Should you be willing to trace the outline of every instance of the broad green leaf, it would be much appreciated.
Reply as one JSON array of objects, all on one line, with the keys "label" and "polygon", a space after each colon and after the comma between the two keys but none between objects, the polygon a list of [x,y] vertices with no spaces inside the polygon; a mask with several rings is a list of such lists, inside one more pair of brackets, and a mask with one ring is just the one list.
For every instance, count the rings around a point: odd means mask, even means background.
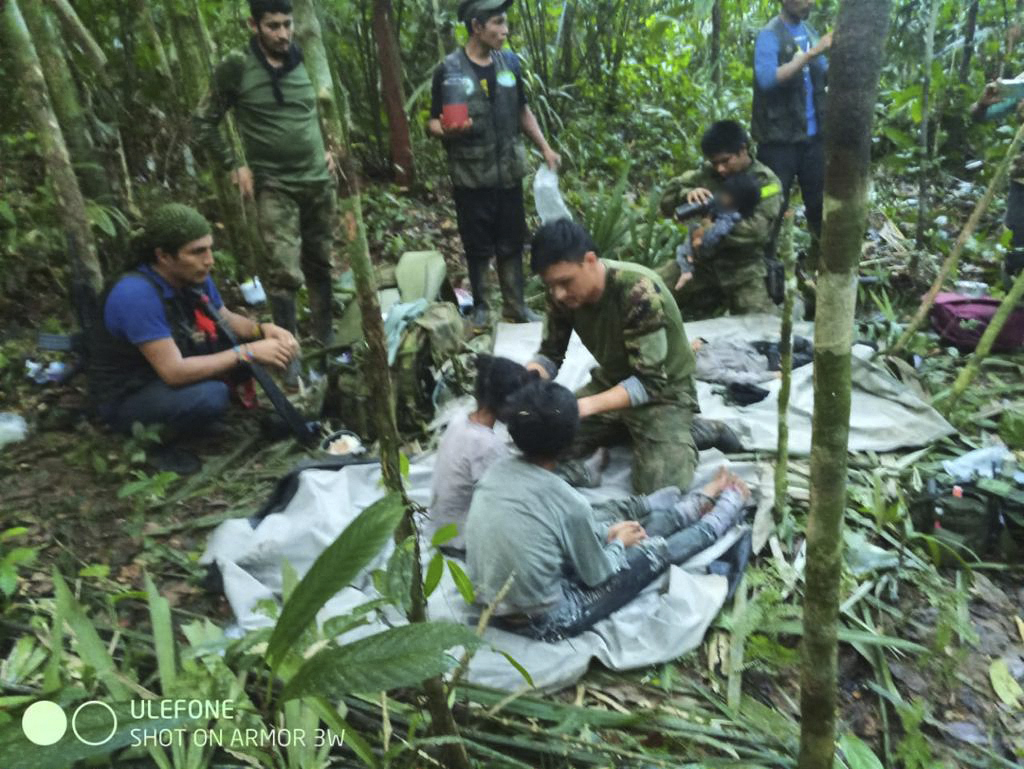
[{"label": "broad green leaf", "polygon": [[[92,623],[74,598],[72,593],[60,572],[54,567],[53,580],[58,609],[63,614],[77,641],[77,651],[83,662],[93,668],[114,697],[120,700],[127,700],[130,696],[130,690],[120,679],[114,662]],[[0,766],[8,767],[0,760]]]},{"label": "broad green leaf", "polygon": [[458,534],[458,526],[454,523],[449,523],[439,528],[432,537],[431,544],[436,547],[443,545],[455,538]]},{"label": "broad green leaf", "polygon": [[12,226],[16,224],[16,218],[12,208],[7,202],[0,200],[0,219],[2,219]]},{"label": "broad green leaf", "polygon": [[449,570],[453,578],[457,588],[467,604],[473,604],[475,601],[475,591],[471,581],[459,564],[455,561],[449,559],[447,562]]},{"label": "broad green leaf", "polygon": [[393,491],[362,511],[328,548],[321,554],[296,588],[284,606],[268,645],[266,656],[272,666],[277,667],[295,641],[306,629],[326,602],[360,573],[380,551],[389,539],[404,514],[403,500],[400,494]]},{"label": "broad green leaf", "polygon": [[990,668],[990,678],[994,691],[1004,703],[1012,708],[1017,708],[1020,704],[1020,698],[1024,696],[1024,692],[1011,673],[1005,659],[1000,657],[992,662]]},{"label": "broad green leaf", "polygon": [[109,565],[105,564],[91,564],[91,565],[84,567],[79,570],[78,576],[89,578],[89,577],[104,578],[108,576],[110,571]]},{"label": "broad green leaf", "polygon": [[868,745],[859,738],[852,734],[844,734],[839,741],[839,746],[843,753],[849,769],[884,769],[883,765]]},{"label": "broad green leaf", "polygon": [[450,670],[456,660],[446,651],[457,646],[475,648],[483,643],[468,627],[451,623],[426,622],[393,628],[346,645],[323,650],[307,660],[289,682],[282,696],[284,700],[307,696],[322,696],[335,698],[348,693],[373,693],[412,685]]},{"label": "broad green leaf", "polygon": [[431,560],[427,568],[423,587],[425,596],[429,597],[437,587],[443,574],[444,564],[444,558],[441,553],[436,553]]},{"label": "broad green leaf", "polygon": [[0,533],[0,542],[4,542],[15,537],[18,537],[28,532],[27,527],[19,527],[10,528]]},{"label": "broad green leaf", "polygon": [[150,576],[146,573],[144,581],[147,596],[159,677],[162,693],[166,696],[170,696],[176,679],[175,643],[169,603],[158,591]]},{"label": "broad green leaf", "polygon": [[414,542],[411,536],[396,546],[388,562],[385,577],[386,594],[393,604],[408,612],[411,602],[411,590],[414,555]]}]

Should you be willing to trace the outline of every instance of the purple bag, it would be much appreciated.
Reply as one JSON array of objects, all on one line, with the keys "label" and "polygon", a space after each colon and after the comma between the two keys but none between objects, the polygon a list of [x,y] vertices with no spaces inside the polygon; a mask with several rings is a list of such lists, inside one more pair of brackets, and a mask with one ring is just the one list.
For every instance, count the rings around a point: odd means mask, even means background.
[{"label": "purple bag", "polygon": [[[946,292],[938,294],[930,314],[932,326],[942,339],[952,344],[962,352],[973,351],[1001,302],[993,297],[975,297]],[[1017,308],[1013,310],[993,345],[992,352],[1011,352],[1024,347],[1024,309]]]}]

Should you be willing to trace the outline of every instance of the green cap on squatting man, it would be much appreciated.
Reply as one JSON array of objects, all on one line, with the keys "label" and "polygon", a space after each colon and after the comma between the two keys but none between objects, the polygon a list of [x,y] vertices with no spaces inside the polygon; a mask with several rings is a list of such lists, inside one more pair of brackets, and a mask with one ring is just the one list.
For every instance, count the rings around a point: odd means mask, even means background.
[{"label": "green cap on squatting man", "polygon": [[512,4],[514,0],[461,0],[458,7],[458,20],[464,22],[472,18],[479,18],[495,15],[504,11]]}]

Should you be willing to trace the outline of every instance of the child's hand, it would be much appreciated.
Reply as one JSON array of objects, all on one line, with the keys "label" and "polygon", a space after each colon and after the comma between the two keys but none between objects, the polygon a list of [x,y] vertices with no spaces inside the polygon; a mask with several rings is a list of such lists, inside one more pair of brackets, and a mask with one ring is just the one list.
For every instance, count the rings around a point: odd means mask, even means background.
[{"label": "child's hand", "polygon": [[607,537],[607,541],[611,543],[617,540],[622,543],[624,547],[632,547],[647,538],[646,532],[638,522],[634,521],[624,521],[612,525],[608,528]]}]

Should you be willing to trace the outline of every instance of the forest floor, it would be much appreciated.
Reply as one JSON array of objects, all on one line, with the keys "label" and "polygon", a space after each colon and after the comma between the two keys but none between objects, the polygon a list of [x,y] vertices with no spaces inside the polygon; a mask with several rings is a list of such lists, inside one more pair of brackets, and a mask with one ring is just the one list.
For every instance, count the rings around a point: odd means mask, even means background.
[{"label": "forest floor", "polygon": [[[844,576],[840,664],[841,724],[847,763],[858,769],[856,736],[872,747],[885,766],[924,767],[942,766],[1013,767],[1024,761],[1024,699],[1016,682],[1024,679],[1024,593],[1020,566],[984,562],[967,569],[936,565],[905,523],[912,474],[935,471],[939,461],[978,445],[1001,411],[1021,407],[1022,382],[1024,356],[1000,356],[971,396],[985,414],[965,421],[963,434],[910,457],[913,467],[901,463],[908,455],[854,455],[851,463],[849,528],[877,564]],[[206,570],[197,563],[210,531],[222,520],[253,514],[281,476],[307,453],[290,442],[268,442],[248,414],[233,420],[230,432],[199,448],[206,465],[200,474],[187,478],[151,472],[145,465],[145,440],[116,437],[79,418],[85,404],[82,376],[65,385],[37,385],[21,376],[21,357],[39,357],[30,347],[36,319],[21,317],[22,334],[7,332],[2,409],[26,415],[32,428],[28,440],[0,448],[2,529],[25,527],[11,543],[34,550],[34,558],[19,566],[20,592],[0,616],[0,626],[16,635],[41,631],[27,613],[53,593],[52,568],[74,580],[81,599],[114,630],[145,632],[150,620],[142,591],[144,574],[151,576],[181,622],[207,617],[223,627],[233,620],[226,599],[203,588]],[[510,757],[510,765],[535,766],[714,766],[795,766],[799,708],[798,653],[808,463],[794,459],[790,466],[792,514],[779,521],[771,545],[754,560],[741,590],[744,599],[725,609],[700,648],[674,662],[622,675],[595,668],[574,688],[548,696],[522,696],[509,700],[467,686],[460,696],[459,716],[470,739]],[[447,244],[446,253],[457,253],[453,223],[428,212],[411,224]],[[934,393],[949,385],[961,362],[951,358],[931,368],[928,388]],[[348,703],[371,719],[377,711],[361,702]]]}]

